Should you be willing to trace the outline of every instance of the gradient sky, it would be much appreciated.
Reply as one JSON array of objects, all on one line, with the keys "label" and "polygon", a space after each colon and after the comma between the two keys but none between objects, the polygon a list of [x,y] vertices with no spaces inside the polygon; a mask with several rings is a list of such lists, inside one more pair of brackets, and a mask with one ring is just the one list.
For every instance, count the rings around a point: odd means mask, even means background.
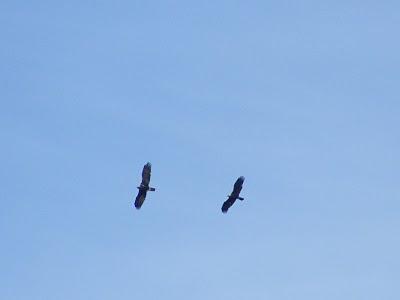
[{"label": "gradient sky", "polygon": [[[0,298],[6,300],[207,299],[342,300],[400,300],[400,161],[399,157],[400,71],[400,1],[208,1],[63,1],[4,1],[0,2],[0,100],[1,207],[0,212]],[[153,163],[152,184],[158,191],[149,195],[140,212],[132,207],[142,167],[148,160]],[[247,177],[242,192],[245,201],[236,203],[226,216],[219,210],[239,175]]]}]

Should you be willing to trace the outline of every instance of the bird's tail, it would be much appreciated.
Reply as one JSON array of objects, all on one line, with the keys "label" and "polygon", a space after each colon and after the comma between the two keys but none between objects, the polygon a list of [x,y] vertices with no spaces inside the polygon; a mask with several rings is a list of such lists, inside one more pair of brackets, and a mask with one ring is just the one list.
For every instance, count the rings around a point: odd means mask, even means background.
[{"label": "bird's tail", "polygon": [[242,197],[238,197],[239,200],[243,201],[245,199]]},{"label": "bird's tail", "polygon": [[152,187],[151,188],[150,186],[149,191],[155,191],[156,189]]}]

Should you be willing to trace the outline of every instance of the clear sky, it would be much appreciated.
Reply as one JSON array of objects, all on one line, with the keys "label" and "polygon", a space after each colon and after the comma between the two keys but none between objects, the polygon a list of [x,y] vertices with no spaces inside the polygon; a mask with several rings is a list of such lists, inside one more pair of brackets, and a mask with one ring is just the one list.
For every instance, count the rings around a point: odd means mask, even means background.
[{"label": "clear sky", "polygon": [[[0,3],[0,101],[1,206],[0,213],[0,298],[6,300],[207,299],[342,300],[400,300],[400,161],[399,156],[400,22],[400,1],[211,1],[114,1],[5,1]],[[143,167],[148,160],[153,164],[152,183],[158,190],[149,195],[140,212],[132,208]],[[225,216],[219,209],[240,175],[247,177],[242,192],[243,202],[238,201]]]}]

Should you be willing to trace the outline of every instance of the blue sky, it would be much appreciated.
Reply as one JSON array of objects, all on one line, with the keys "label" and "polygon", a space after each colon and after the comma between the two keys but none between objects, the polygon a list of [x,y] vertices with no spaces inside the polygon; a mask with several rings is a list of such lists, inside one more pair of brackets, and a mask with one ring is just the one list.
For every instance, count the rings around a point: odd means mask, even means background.
[{"label": "blue sky", "polygon": [[[399,121],[400,45],[398,34],[400,22],[398,1],[224,1],[205,3],[191,1],[6,1],[0,4],[1,35],[0,70],[1,201],[0,220],[0,297],[7,300],[78,299],[270,299],[278,300],[345,299],[400,299],[400,262]],[[152,183],[158,190],[150,195],[139,212],[132,207],[142,167],[148,160],[153,164]],[[240,174],[246,177],[242,194],[246,200],[235,204],[226,216],[220,213],[220,207]]]}]

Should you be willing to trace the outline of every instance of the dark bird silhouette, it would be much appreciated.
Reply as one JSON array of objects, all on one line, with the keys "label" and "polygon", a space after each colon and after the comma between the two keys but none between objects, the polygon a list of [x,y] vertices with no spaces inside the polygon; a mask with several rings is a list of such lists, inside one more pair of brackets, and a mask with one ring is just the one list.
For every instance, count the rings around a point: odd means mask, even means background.
[{"label": "dark bird silhouette", "polygon": [[148,191],[155,191],[155,188],[153,188],[149,186],[151,174],[151,162],[150,164],[149,162],[144,165],[142,173],[142,181],[139,187],[137,187],[139,191],[134,204],[136,208],[136,209],[140,209],[144,202]]},{"label": "dark bird silhouette", "polygon": [[242,176],[236,180],[233,190],[231,194],[232,195],[228,195],[228,199],[224,202],[221,209],[223,213],[227,213],[227,212],[232,205],[234,204],[237,199],[242,200],[245,198],[239,197],[240,191],[241,193],[243,183],[245,178]]}]

